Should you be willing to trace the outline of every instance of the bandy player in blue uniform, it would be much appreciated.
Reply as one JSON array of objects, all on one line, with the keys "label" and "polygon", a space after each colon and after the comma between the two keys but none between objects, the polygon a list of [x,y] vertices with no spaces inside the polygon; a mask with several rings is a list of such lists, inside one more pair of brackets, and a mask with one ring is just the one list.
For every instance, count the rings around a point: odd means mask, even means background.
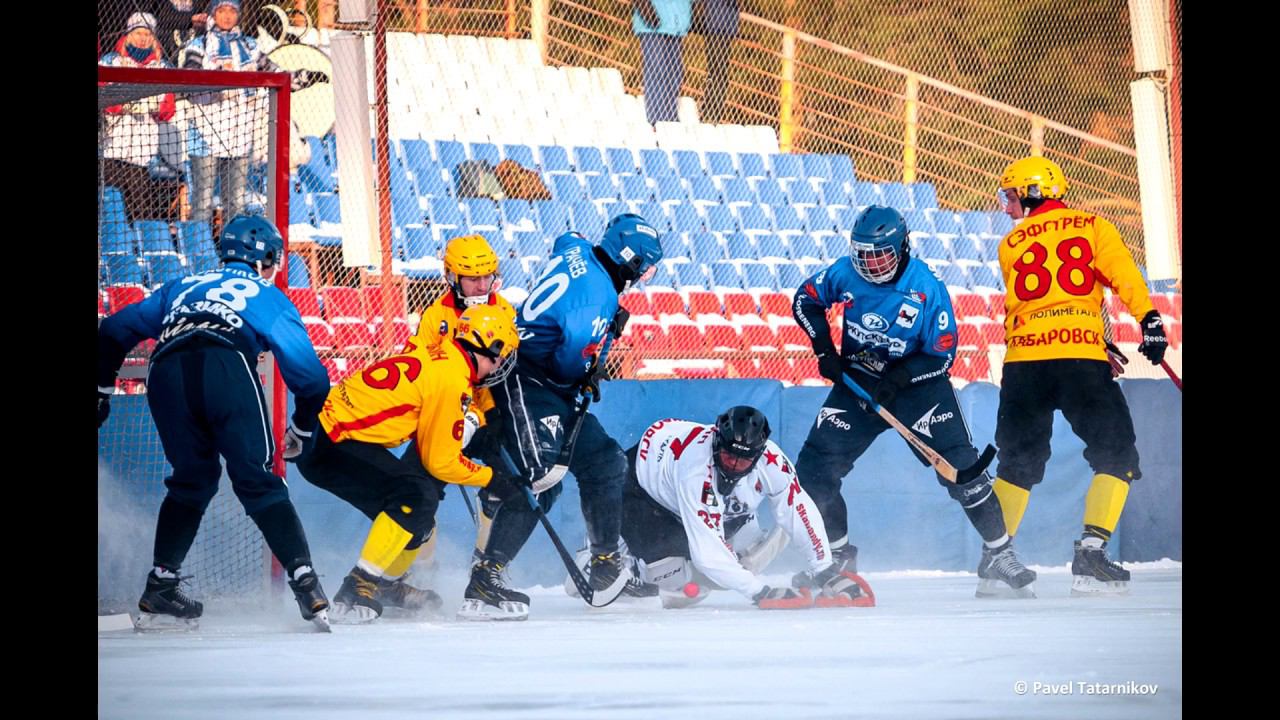
[{"label": "bandy player in blue uniform", "polygon": [[258,354],[270,349],[287,386],[295,393],[295,411],[286,435],[285,459],[295,460],[313,429],[329,388],[328,376],[311,343],[297,309],[272,282],[284,252],[283,239],[273,224],[262,217],[239,215],[226,226],[220,240],[221,269],[168,282],[143,301],[125,308],[102,321],[98,333],[98,427],[106,420],[116,375],[128,351],[145,338],[158,339],[149,367],[147,399],[166,457],[173,468],[157,522],[152,569],[140,602],[139,627],[195,624],[204,606],[180,591],[178,572],[194,540],[205,509],[216,494],[221,473],[220,456],[224,459],[235,494],[286,571],[304,618],[326,631],[328,603],[312,565],[307,539],[283,480],[272,472],[275,449],[266,400],[257,371]]},{"label": "bandy player in blue uniform", "polygon": [[[595,361],[607,331],[615,337],[625,325],[626,311],[619,308],[618,295],[632,285],[650,279],[663,255],[658,231],[639,215],[627,213],[611,219],[598,246],[573,231],[562,235],[554,243],[552,256],[516,316],[521,346],[515,372],[493,390],[496,409],[486,417],[497,422],[481,455],[496,473],[508,472],[497,447],[505,447],[521,475],[512,482],[532,483],[542,508],[550,509],[562,488],[547,477],[567,437],[579,393],[590,393],[597,399],[603,370]],[[592,588],[609,595],[629,581],[618,546],[627,462],[619,444],[605,432],[595,415],[585,414],[569,468],[578,482],[591,553],[589,571]],[[500,574],[525,544],[537,523],[537,516],[522,496],[501,500],[486,492],[482,494],[483,515],[478,543],[479,554],[458,615],[465,619],[526,619],[529,596],[506,588]]]},{"label": "bandy player in blue uniform", "polygon": [[[902,216],[893,208],[871,205],[857,216],[852,233],[851,253],[807,280],[794,296],[793,314],[812,342],[822,376],[835,383],[798,455],[797,472],[801,482],[817,503],[827,527],[835,562],[855,574],[857,547],[848,544],[847,509],[840,492],[843,478],[879,434],[890,427],[875,411],[842,383],[845,373],[956,468],[971,467],[978,458],[949,378],[957,331],[946,287],[923,261],[909,257],[908,228]],[[978,596],[1009,594],[1032,596],[1035,573],[1022,565],[1014,553],[990,476],[984,472],[966,483],[954,484],[937,475],[939,481],[960,505],[984,541]],[[837,303],[845,303],[841,350],[834,347],[825,311]]]}]

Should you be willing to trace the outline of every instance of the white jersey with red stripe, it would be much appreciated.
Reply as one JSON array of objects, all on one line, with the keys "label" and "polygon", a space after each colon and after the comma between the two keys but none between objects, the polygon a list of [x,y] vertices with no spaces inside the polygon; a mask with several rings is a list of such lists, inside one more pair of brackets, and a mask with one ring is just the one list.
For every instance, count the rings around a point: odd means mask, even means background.
[{"label": "white jersey with red stripe", "polygon": [[764,453],[752,471],[740,479],[728,496],[722,496],[717,488],[712,448],[714,425],[667,419],[653,423],[641,437],[636,454],[636,473],[639,485],[660,505],[679,516],[687,535],[692,563],[714,583],[753,598],[766,584],[740,564],[724,536],[724,527],[731,518],[752,514],[766,497],[770,500],[776,524],[788,535],[790,542],[808,558],[811,571],[823,570],[831,564],[829,544],[823,520],[813,500],[800,485],[792,463],[775,443],[768,440]]}]

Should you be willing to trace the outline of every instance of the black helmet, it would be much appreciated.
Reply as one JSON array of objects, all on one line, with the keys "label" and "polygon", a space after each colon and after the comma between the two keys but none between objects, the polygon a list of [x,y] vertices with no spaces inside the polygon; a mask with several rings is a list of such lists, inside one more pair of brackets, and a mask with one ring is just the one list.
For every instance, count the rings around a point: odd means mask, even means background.
[{"label": "black helmet", "polygon": [[896,279],[904,266],[909,252],[908,238],[909,234],[905,220],[898,211],[890,207],[872,205],[863,210],[856,218],[851,234],[851,260],[857,273],[870,283],[885,283]]},{"label": "black helmet", "polygon": [[767,418],[758,410],[749,406],[734,406],[716,418],[716,432],[712,439],[713,461],[719,473],[717,484],[718,489],[723,496],[732,491],[737,482],[754,468],[765,448],[771,432]]}]

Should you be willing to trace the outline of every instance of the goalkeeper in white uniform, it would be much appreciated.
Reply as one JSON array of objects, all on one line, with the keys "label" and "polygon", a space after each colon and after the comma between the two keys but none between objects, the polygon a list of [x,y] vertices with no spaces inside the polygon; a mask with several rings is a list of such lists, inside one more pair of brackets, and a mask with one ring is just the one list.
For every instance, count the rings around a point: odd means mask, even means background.
[{"label": "goalkeeper in white uniform", "polygon": [[[770,438],[769,421],[757,408],[738,405],[721,414],[714,425],[671,419],[657,421],[646,430],[638,444],[627,451],[629,470],[624,499],[622,535],[639,566],[643,581],[657,585],[665,607],[681,607],[701,600],[710,589],[737,590],[763,609],[874,605],[874,597],[864,580],[854,573],[843,573],[832,563],[829,543],[822,517],[810,496],[801,488],[790,460]],[[795,576],[792,587],[770,587],[756,575],[778,552],[787,539],[808,558],[808,570]],[[776,525],[774,532],[752,547],[736,555],[731,543],[765,498],[771,501]]]}]

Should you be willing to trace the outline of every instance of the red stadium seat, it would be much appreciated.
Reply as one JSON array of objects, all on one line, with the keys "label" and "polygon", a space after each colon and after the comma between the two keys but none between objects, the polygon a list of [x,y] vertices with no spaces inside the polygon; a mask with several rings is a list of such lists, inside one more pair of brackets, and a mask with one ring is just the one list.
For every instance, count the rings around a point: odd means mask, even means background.
[{"label": "red stadium seat", "polygon": [[[366,318],[371,320],[375,317],[380,318],[382,314],[381,309],[381,286],[372,285],[363,288],[364,304],[367,314]],[[391,299],[393,311],[392,318],[407,318],[406,303],[403,290],[393,285]]]},{"label": "red stadium seat", "polygon": [[785,316],[792,316],[792,297],[783,293],[764,293],[760,299],[762,314],[773,314]]},{"label": "red stadium seat", "polygon": [[815,356],[810,358],[802,358],[794,360],[794,384],[800,384],[806,380],[819,380],[823,379],[818,370],[818,362]]},{"label": "red stadium seat", "polygon": [[689,292],[689,313],[692,317],[701,314],[707,314],[722,315],[724,311],[719,297],[713,292],[702,290]]},{"label": "red stadium seat", "polygon": [[323,316],[316,292],[310,288],[300,288],[290,287],[286,289],[286,293],[290,300],[304,317],[311,317],[319,319]]},{"label": "red stadium seat", "polygon": [[672,372],[679,378],[684,379],[720,379],[728,377],[726,368],[693,368],[675,367]]},{"label": "red stadium seat", "polygon": [[324,306],[325,318],[331,323],[338,319],[353,319],[364,321],[367,317],[363,305],[359,290],[351,287],[329,287],[320,289],[319,294]]},{"label": "red stadium seat", "polygon": [[107,288],[109,308],[112,314],[118,312],[128,305],[140,302],[146,298],[149,293],[141,285],[115,285]]},{"label": "red stadium seat", "polygon": [[957,324],[958,346],[963,347],[984,347],[986,344],[983,339],[982,334],[977,324],[966,322],[961,322]]},{"label": "red stadium seat", "polygon": [[957,320],[973,317],[990,318],[991,313],[984,296],[974,293],[955,293],[952,297],[953,307]]},{"label": "red stadium seat", "polygon": [[1182,293],[1173,293],[1171,301],[1176,319],[1180,322],[1182,321]]},{"label": "red stadium seat", "polygon": [[777,351],[780,343],[774,331],[766,325],[748,325],[742,328],[742,340],[744,348],[750,351],[759,352],[772,352]]},{"label": "red stadium seat", "polygon": [[742,291],[740,292],[726,292],[724,298],[725,314],[729,316],[736,314],[742,314],[759,315],[759,309],[754,298],[748,292]]},{"label": "red stadium seat", "polygon": [[705,344],[708,350],[714,353],[741,351],[742,347],[741,335],[730,325],[710,325],[706,327]]},{"label": "red stadium seat", "polygon": [[982,323],[979,327],[983,340],[982,347],[994,345],[1004,345],[1006,341],[1006,337],[1004,325],[995,323]]},{"label": "red stadium seat", "polygon": [[1136,321],[1125,316],[1124,320],[1116,322],[1112,325],[1113,340],[1117,343],[1133,343],[1137,344],[1142,342],[1141,331]]},{"label": "red stadium seat", "polygon": [[1153,293],[1149,296],[1155,308],[1166,321],[1176,319],[1176,315],[1171,294],[1161,293]]},{"label": "red stadium seat", "polygon": [[654,290],[647,293],[653,309],[653,314],[686,314],[686,309],[684,301],[680,294],[674,291],[658,291]]},{"label": "red stadium seat", "polygon": [[312,344],[318,352],[323,351],[332,351],[334,348],[334,331],[329,324],[321,320],[304,320],[304,324]]},{"label": "red stadium seat", "polygon": [[625,308],[633,315],[653,315],[652,303],[644,292],[629,292],[619,297],[620,305]]},{"label": "red stadium seat", "polygon": [[343,320],[333,322],[334,336],[334,344],[337,350],[344,353],[352,351],[371,349],[374,345],[373,336],[367,324],[362,321],[351,321]]},{"label": "red stadium seat", "polygon": [[806,332],[796,324],[777,326],[777,335],[779,342],[783,345],[799,346],[800,350],[807,350],[811,349],[812,345]]},{"label": "red stadium seat", "polygon": [[668,326],[666,349],[673,357],[687,357],[701,355],[705,350],[703,334],[696,325],[684,324],[673,324]]}]

